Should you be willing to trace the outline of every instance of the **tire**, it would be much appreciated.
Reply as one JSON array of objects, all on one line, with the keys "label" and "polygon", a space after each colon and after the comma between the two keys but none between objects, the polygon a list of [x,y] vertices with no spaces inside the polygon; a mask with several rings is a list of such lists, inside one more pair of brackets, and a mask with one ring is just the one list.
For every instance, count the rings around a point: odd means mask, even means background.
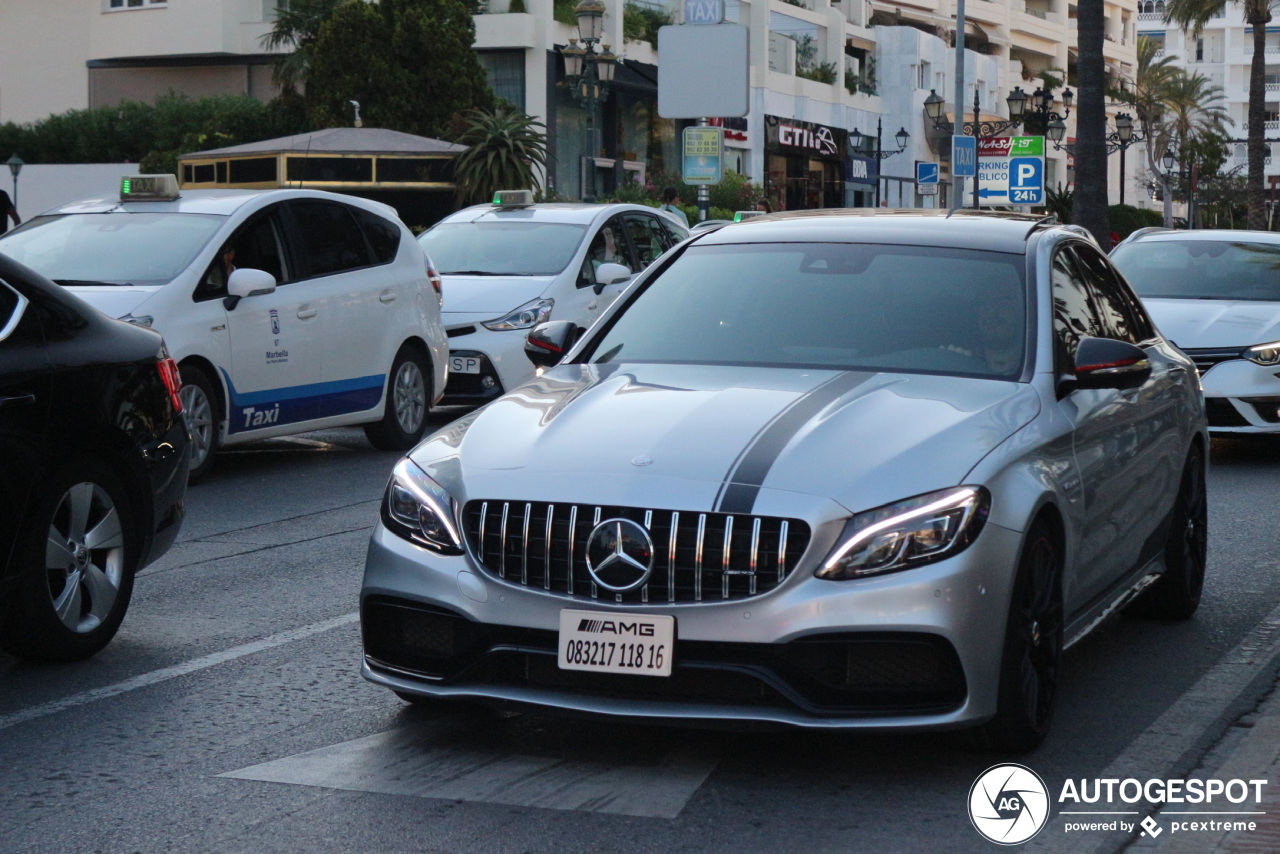
[{"label": "tire", "polygon": [[193,482],[205,476],[211,468],[219,446],[219,428],[221,417],[218,395],[211,378],[198,365],[186,364],[179,369],[183,384],[179,392],[183,407],[183,414],[192,438],[189,482]]},{"label": "tire", "polygon": [[1201,599],[1205,574],[1207,543],[1207,501],[1203,452],[1196,446],[1189,453],[1183,471],[1178,494],[1171,512],[1169,528],[1164,549],[1165,572],[1125,609],[1129,615],[1165,620],[1184,620],[1190,618],[1198,608]]},{"label": "tire", "polygon": [[37,498],[30,528],[19,541],[16,554],[24,572],[5,620],[0,625],[0,648],[20,658],[68,663],[90,657],[106,646],[116,633],[129,604],[140,545],[134,527],[132,507],[123,485],[107,466],[93,458],[80,457],[49,479]]},{"label": "tire", "polygon": [[431,395],[431,374],[426,360],[419,349],[407,343],[397,353],[389,375],[383,416],[379,421],[363,426],[371,445],[380,450],[406,451],[414,447],[425,433]]},{"label": "tire", "polygon": [[1009,753],[1029,752],[1039,746],[1049,730],[1056,691],[1063,645],[1062,552],[1059,540],[1050,525],[1038,520],[1032,527],[1025,540],[1017,571],[1003,643],[996,716],[974,732],[979,747]]}]

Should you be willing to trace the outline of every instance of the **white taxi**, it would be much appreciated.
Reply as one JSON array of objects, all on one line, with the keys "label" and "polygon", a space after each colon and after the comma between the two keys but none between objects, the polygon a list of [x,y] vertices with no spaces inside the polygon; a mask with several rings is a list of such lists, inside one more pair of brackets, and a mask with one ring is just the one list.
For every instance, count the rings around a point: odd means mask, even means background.
[{"label": "white taxi", "polygon": [[444,404],[482,404],[534,377],[534,369],[524,353],[525,336],[534,325],[553,318],[588,327],[614,300],[637,273],[690,234],[678,221],[652,208],[637,204],[534,203],[529,191],[500,191],[492,204],[472,206],[447,217],[417,238],[439,269],[443,280],[443,319],[450,343],[450,369]]},{"label": "white taxi", "polygon": [[166,175],[124,177],[119,197],[83,199],[45,212],[0,239],[0,250],[72,291],[108,315],[162,331],[183,378],[182,397],[193,439],[192,478],[206,474],[219,447],[338,425],[363,425],[372,444],[383,449],[408,450],[422,437],[428,409],[444,393],[448,343],[440,319],[439,280],[418,243],[389,206],[350,196],[307,190],[179,190],[175,177]]}]

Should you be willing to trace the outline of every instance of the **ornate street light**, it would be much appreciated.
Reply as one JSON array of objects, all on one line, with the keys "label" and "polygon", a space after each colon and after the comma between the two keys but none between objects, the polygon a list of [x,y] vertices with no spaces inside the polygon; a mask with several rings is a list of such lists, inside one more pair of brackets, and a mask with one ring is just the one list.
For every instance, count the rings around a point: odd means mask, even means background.
[{"label": "ornate street light", "polygon": [[[853,147],[862,152],[864,156],[871,157],[881,161],[903,152],[911,136],[902,126],[894,137],[898,145],[897,150],[882,151],[882,121],[878,117],[876,135],[872,138],[859,132],[856,128],[852,131],[850,141]],[[875,197],[875,207],[879,208],[880,198],[880,183],[877,175]],[[873,151],[862,151],[865,147],[869,147],[871,139],[874,139],[875,146]]]},{"label": "ornate street light", "polygon": [[[581,0],[574,9],[578,28],[579,39],[570,41],[568,46],[559,49],[565,63],[565,81],[576,100],[583,108],[587,117],[588,152],[582,157],[584,162],[582,196],[594,195],[595,157],[601,150],[600,130],[596,114],[606,100],[620,60],[611,51],[610,45],[602,43],[606,7],[602,0]],[[615,167],[621,166],[619,151]],[[592,186],[588,190],[588,180]]]},{"label": "ornate street light", "polygon": [[[15,152],[7,162],[13,181],[13,196],[12,201],[14,209],[16,210],[18,198],[18,177],[25,163]],[[0,218],[4,217],[6,212],[0,212]]]},{"label": "ornate street light", "polygon": [[[1144,141],[1145,137],[1135,132],[1132,116],[1126,113],[1118,113],[1115,119],[1115,129],[1106,134],[1107,156],[1120,151],[1120,205],[1125,203],[1126,152],[1128,147],[1138,142]],[[1055,120],[1047,127],[1047,135],[1053,143],[1055,150],[1063,150],[1074,154],[1074,145],[1070,143],[1062,144],[1065,133],[1065,124],[1059,120]]]}]

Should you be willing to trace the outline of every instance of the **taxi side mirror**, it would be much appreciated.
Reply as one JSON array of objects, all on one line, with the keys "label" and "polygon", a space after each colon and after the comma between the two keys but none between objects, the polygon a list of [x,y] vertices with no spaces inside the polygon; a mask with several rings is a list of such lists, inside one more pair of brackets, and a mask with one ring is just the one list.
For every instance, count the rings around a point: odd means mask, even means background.
[{"label": "taxi side mirror", "polygon": [[604,286],[626,281],[632,276],[631,270],[623,264],[608,262],[600,265],[596,272],[596,282],[594,288],[597,294],[601,293]]},{"label": "taxi side mirror", "polygon": [[275,277],[266,271],[249,268],[238,268],[230,274],[227,284],[228,296],[223,302],[227,310],[233,310],[240,300],[245,297],[257,296],[274,293],[277,283]]}]

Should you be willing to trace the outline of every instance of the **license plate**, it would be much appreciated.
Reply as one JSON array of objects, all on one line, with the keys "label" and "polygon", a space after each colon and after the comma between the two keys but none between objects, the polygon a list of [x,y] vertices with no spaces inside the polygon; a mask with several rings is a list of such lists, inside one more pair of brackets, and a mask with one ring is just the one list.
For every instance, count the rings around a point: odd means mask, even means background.
[{"label": "license plate", "polygon": [[675,619],[671,616],[576,610],[562,610],[560,615],[558,663],[560,669],[653,676],[670,676],[672,666]]},{"label": "license plate", "polygon": [[481,369],[479,357],[449,356],[449,369],[451,373],[470,374],[479,374]]}]

